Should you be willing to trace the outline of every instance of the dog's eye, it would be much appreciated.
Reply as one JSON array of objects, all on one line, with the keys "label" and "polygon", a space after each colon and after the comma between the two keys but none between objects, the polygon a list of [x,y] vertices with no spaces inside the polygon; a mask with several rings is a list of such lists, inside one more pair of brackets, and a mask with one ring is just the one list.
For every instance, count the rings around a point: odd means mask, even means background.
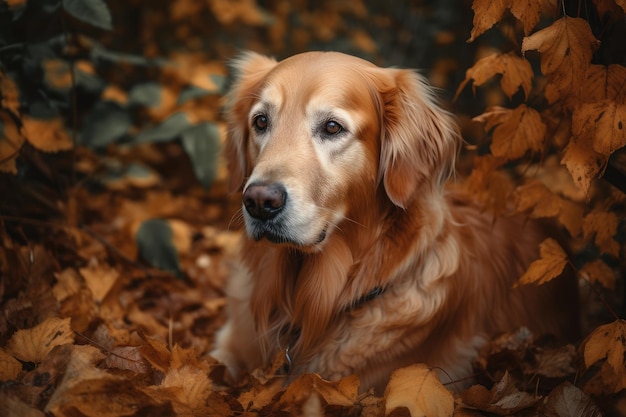
[{"label": "dog's eye", "polygon": [[263,115],[257,115],[253,120],[253,126],[257,131],[262,132],[266,130],[269,122],[267,116]]},{"label": "dog's eye", "polygon": [[324,128],[326,134],[333,135],[335,135],[339,133],[343,130],[343,127],[337,122],[333,120],[329,120],[326,124]]}]

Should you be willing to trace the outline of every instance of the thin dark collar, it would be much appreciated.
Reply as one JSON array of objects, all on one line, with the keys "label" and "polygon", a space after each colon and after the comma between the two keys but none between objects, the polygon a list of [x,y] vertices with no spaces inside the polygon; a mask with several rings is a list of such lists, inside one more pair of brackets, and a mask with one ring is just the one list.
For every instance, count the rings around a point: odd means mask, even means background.
[{"label": "thin dark collar", "polygon": [[379,286],[373,289],[369,292],[363,295],[345,307],[343,310],[344,314],[358,309],[368,302],[383,294],[387,288]]},{"label": "thin dark collar", "polygon": [[[348,313],[358,309],[370,301],[381,295],[386,291],[385,287],[378,286],[346,306],[341,312],[344,313]],[[282,371],[286,374],[290,373],[292,366],[292,359],[289,350],[292,344],[296,342],[300,335],[300,328],[296,328],[291,331],[291,343],[288,344],[284,352],[286,362]]]}]

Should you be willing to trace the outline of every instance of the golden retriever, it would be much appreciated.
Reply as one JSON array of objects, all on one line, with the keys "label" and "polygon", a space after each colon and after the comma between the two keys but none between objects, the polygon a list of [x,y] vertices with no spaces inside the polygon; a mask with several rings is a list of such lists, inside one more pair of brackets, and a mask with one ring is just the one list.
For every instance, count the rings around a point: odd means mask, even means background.
[{"label": "golden retriever", "polygon": [[235,62],[237,78],[230,94],[227,114],[229,127],[225,149],[233,190],[242,190],[242,210],[246,232],[239,262],[228,284],[228,321],[218,334],[213,356],[224,363],[231,375],[269,365],[281,351],[289,364],[289,376],[311,371],[331,380],[355,373],[361,378],[361,389],[382,389],[394,369],[419,361],[438,369],[444,382],[463,379],[472,374],[472,363],[481,347],[495,335],[525,325],[537,333],[550,332],[562,337],[575,332],[575,285],[558,284],[511,288],[530,262],[538,258],[538,244],[546,235],[539,226],[520,216],[495,219],[475,205],[468,196],[446,188],[461,141],[454,119],[438,105],[435,95],[422,76],[409,70],[378,67],[364,60],[337,52],[308,52],[279,61],[251,52]]}]

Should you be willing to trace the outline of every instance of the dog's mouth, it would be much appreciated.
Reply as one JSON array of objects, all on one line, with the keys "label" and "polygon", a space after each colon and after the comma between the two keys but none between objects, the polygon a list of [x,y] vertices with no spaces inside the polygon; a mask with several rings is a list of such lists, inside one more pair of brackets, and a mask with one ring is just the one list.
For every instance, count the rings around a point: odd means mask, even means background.
[{"label": "dog's mouth", "polygon": [[314,241],[308,242],[302,240],[295,236],[283,227],[275,225],[271,223],[261,223],[253,226],[252,230],[249,233],[250,237],[256,241],[260,241],[266,239],[273,244],[279,245],[284,244],[296,247],[302,249],[319,245],[325,241],[327,237],[327,228],[325,228],[319,233]]}]

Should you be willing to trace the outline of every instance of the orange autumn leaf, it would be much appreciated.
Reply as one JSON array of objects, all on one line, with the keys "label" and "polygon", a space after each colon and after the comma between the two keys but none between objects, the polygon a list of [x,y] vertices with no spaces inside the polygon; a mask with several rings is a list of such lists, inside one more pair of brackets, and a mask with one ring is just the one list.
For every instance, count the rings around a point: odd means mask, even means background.
[{"label": "orange autumn leaf", "polygon": [[597,209],[590,212],[583,220],[583,238],[590,239],[593,237],[596,245],[603,253],[607,253],[615,257],[619,257],[620,244],[613,238],[617,233],[617,229],[619,221],[617,215],[613,212]]},{"label": "orange autumn leaf", "polygon": [[611,290],[615,289],[616,279],[615,274],[611,268],[604,262],[600,259],[596,259],[585,264],[580,270],[580,274],[587,279],[588,282],[593,283],[598,282],[606,288]]},{"label": "orange autumn leaf", "polygon": [[64,126],[62,118],[46,119],[38,119],[25,115],[22,119],[23,126],[22,132],[29,143],[39,150],[46,152],[57,152],[72,149],[73,143]]},{"label": "orange autumn leaf", "polygon": [[512,0],[510,6],[511,12],[523,25],[525,35],[528,35],[540,20],[542,12],[542,2],[539,0]]},{"label": "orange autumn leaf", "polygon": [[568,261],[566,253],[556,241],[551,238],[546,238],[540,245],[540,257],[537,261],[532,262],[526,272],[521,277],[516,285],[532,284],[536,284],[540,285],[550,281],[560,275]]},{"label": "orange autumn leaf", "polygon": [[608,157],[616,150],[626,145],[626,104],[619,104],[609,98],[595,103],[586,103],[576,108],[572,116],[572,132],[575,137],[585,136],[591,138],[593,149],[600,154]]},{"label": "orange autumn leaf", "polygon": [[501,157],[511,160],[519,158],[525,155],[528,151],[535,152],[540,152],[543,148],[544,138],[546,130],[546,126],[541,119],[541,115],[536,110],[523,104],[514,109],[507,109],[497,108],[476,117],[472,120],[486,122],[486,130],[489,130],[492,126],[496,126],[492,135],[492,143],[490,148],[494,156]]},{"label": "orange autumn leaf", "polygon": [[583,19],[564,16],[549,26],[523,39],[522,46],[522,52],[524,53],[530,50],[537,50],[541,55],[541,71],[560,92],[568,92],[572,89],[581,86],[586,77],[586,73],[591,61],[593,53],[599,46],[599,41],[595,38],[587,21]]},{"label": "orange autumn leaf", "polygon": [[104,266],[92,261],[87,267],[78,269],[84,279],[93,296],[95,301],[99,303],[104,299],[119,277],[119,272],[115,269],[105,265]]},{"label": "orange autumn leaf", "polygon": [[17,174],[17,167],[16,162],[19,152],[25,141],[24,137],[20,133],[14,120],[7,111],[0,110],[0,172],[6,172],[8,173]]},{"label": "orange autumn leaf", "polygon": [[509,4],[509,0],[474,0],[472,6],[474,12],[473,25],[470,38],[469,38],[468,42],[472,42],[480,35],[489,29],[495,24],[500,21]]},{"label": "orange autumn leaf", "polygon": [[20,360],[27,362],[40,363],[54,347],[65,344],[70,344],[74,342],[74,334],[70,326],[70,319],[50,318],[30,329],[18,330],[11,338],[7,344],[7,351]]},{"label": "orange autumn leaf", "polygon": [[506,370],[502,379],[489,390],[481,385],[473,385],[462,393],[462,403],[476,409],[499,415],[510,415],[532,407],[541,400],[541,397],[532,395],[519,390],[516,386],[514,380]]},{"label": "orange autumn leaf", "polygon": [[423,364],[417,364],[398,369],[393,372],[384,393],[385,401],[385,416],[401,407],[406,407],[412,416],[452,416],[454,412],[454,398],[438,379],[433,371]]},{"label": "orange autumn leaf", "polygon": [[359,386],[359,380],[357,376],[353,375],[343,378],[337,381],[328,381],[315,374],[303,374],[290,384],[274,407],[276,409],[282,409],[286,407],[290,404],[304,404],[312,395],[317,395],[323,400],[325,404],[331,405],[348,407],[354,405],[357,399]]},{"label": "orange autumn leaf", "polygon": [[15,380],[18,376],[22,369],[22,364],[17,360],[10,354],[5,351],[4,349],[0,348],[0,382]]},{"label": "orange autumn leaf", "polygon": [[475,91],[475,87],[482,85],[498,73],[502,75],[500,82],[503,91],[510,99],[521,87],[527,98],[532,87],[533,71],[529,62],[525,59],[517,55],[513,51],[506,54],[493,54],[479,60],[470,68],[466,72],[465,78],[458,87],[455,98],[457,97],[470,80],[473,80],[473,91]]},{"label": "orange autumn leaf", "polygon": [[586,80],[583,84],[581,91],[580,99],[583,103],[588,102],[588,103],[600,101],[606,99],[613,100],[617,103],[626,104],[626,67],[615,64],[606,66],[602,65],[591,65],[588,71]]},{"label": "orange autumn leaf", "polygon": [[623,381],[626,376],[626,365],[624,357],[626,350],[626,321],[621,319],[598,327],[590,334],[585,343],[584,348],[584,356],[585,366],[588,368],[600,360],[606,358],[607,362]]},{"label": "orange autumn leaf", "polygon": [[9,110],[14,116],[19,116],[20,112],[20,93],[18,88],[12,78],[11,78],[2,71],[0,71],[0,106],[5,109]]},{"label": "orange autumn leaf", "polygon": [[607,164],[608,158],[594,150],[590,138],[586,137],[578,137],[571,140],[565,149],[561,163],[566,166],[572,177],[576,185],[588,196],[592,181],[599,175]]},{"label": "orange autumn leaf", "polygon": [[581,228],[583,211],[582,207],[571,201],[563,198],[556,194],[540,181],[534,180],[527,183],[517,188],[514,194],[517,208],[520,212],[525,212],[530,211],[530,216],[534,218],[547,218],[551,217],[556,218],[564,226],[572,236],[577,236]]}]

